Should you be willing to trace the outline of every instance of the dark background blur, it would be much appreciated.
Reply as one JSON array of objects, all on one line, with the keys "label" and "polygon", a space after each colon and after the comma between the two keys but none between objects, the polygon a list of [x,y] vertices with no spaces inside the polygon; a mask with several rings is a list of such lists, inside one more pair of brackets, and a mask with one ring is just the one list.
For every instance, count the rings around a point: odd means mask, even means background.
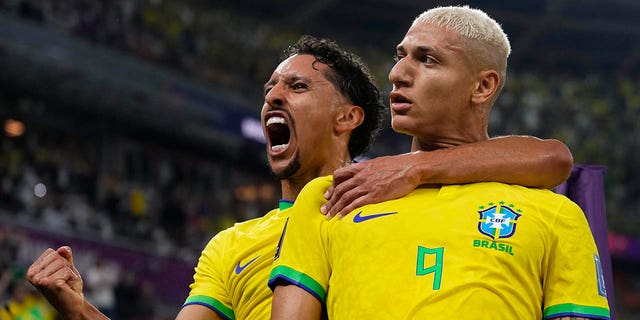
[{"label": "dark background blur", "polygon": [[[410,1],[402,0],[234,2],[197,0],[184,1],[170,0],[0,0],[0,120],[4,126],[0,150],[0,302],[16,302],[25,268],[48,246],[71,244],[76,251],[78,266],[85,279],[88,298],[117,319],[162,319],[174,317],[187,291],[198,254],[212,235],[235,222],[259,216],[275,206],[280,194],[278,184],[268,175],[259,119],[263,85],[276,65],[280,52],[303,34],[333,38],[344,47],[359,54],[368,63],[385,95],[391,90],[386,77],[393,64],[394,49],[417,14],[436,5],[466,4],[482,9],[501,23],[513,46],[506,86],[491,115],[490,135],[525,134],[562,140],[571,148],[576,163],[606,165],[606,196],[618,319],[640,319],[640,171],[636,165],[640,157],[640,2],[632,0],[496,1]],[[409,151],[409,139],[386,128],[368,157]]]}]

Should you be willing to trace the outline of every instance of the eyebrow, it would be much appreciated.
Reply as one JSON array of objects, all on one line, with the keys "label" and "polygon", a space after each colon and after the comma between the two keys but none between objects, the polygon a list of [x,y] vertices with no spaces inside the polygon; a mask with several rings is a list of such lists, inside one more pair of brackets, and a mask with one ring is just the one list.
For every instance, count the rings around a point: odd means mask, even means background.
[{"label": "eyebrow", "polygon": [[[437,52],[438,50],[431,46],[418,46],[413,50],[421,54],[432,52]],[[406,50],[403,45],[398,45],[396,48],[397,51],[406,52]]]},{"label": "eyebrow", "polygon": [[414,50],[420,53],[427,53],[437,51],[434,47],[428,46],[419,46]]}]

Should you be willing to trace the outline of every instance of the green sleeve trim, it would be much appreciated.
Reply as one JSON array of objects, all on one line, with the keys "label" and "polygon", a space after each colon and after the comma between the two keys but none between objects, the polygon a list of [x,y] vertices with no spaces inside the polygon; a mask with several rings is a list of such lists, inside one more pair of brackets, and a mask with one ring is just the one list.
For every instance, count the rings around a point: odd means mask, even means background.
[{"label": "green sleeve trim", "polygon": [[199,295],[193,296],[188,297],[182,307],[189,305],[201,305],[209,308],[221,315],[224,319],[229,320],[235,320],[235,316],[233,310],[227,307],[219,301],[213,298],[206,296]]},{"label": "green sleeve trim", "polygon": [[319,283],[309,276],[286,266],[278,266],[272,269],[269,281],[269,285],[273,290],[280,280],[281,281],[295,285],[305,290],[317,298],[321,303],[325,304],[326,293],[323,287]]},{"label": "green sleeve trim", "polygon": [[285,210],[291,208],[293,205],[293,201],[285,200],[284,199],[279,201],[279,210]]},{"label": "green sleeve trim", "polygon": [[573,304],[560,304],[549,307],[544,310],[544,319],[548,319],[553,318],[564,316],[580,316],[588,318],[603,319],[610,319],[610,313],[608,308],[590,306],[586,306]]}]

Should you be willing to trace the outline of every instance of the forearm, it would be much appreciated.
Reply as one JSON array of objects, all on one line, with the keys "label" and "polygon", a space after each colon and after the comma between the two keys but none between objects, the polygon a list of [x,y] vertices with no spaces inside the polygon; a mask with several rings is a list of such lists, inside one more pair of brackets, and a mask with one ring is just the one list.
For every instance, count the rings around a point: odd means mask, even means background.
[{"label": "forearm", "polygon": [[103,314],[95,307],[91,304],[85,300],[83,307],[78,313],[68,314],[61,314],[62,318],[66,320],[109,320],[109,318]]},{"label": "forearm", "polygon": [[192,304],[186,306],[181,309],[179,313],[176,317],[176,320],[221,320],[223,319],[220,315],[209,308],[201,305]]},{"label": "forearm", "polygon": [[421,184],[457,184],[475,182],[491,181],[550,189],[560,184],[569,176],[573,163],[573,159],[569,150],[564,144],[559,141],[551,139],[544,140],[528,136],[509,136],[427,152],[415,152],[407,155],[406,163],[413,167],[412,172],[419,177]]}]

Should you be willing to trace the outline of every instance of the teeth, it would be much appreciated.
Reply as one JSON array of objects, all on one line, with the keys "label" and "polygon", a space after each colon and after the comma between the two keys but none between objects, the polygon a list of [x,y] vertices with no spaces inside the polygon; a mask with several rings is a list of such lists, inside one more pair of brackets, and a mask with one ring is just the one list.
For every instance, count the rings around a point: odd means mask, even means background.
[{"label": "teeth", "polygon": [[277,145],[271,146],[271,150],[274,151],[280,151],[285,150],[288,146],[288,144],[280,144],[282,145]]},{"label": "teeth", "polygon": [[285,119],[281,117],[272,117],[267,120],[266,125],[268,126],[272,124],[285,124]]}]

